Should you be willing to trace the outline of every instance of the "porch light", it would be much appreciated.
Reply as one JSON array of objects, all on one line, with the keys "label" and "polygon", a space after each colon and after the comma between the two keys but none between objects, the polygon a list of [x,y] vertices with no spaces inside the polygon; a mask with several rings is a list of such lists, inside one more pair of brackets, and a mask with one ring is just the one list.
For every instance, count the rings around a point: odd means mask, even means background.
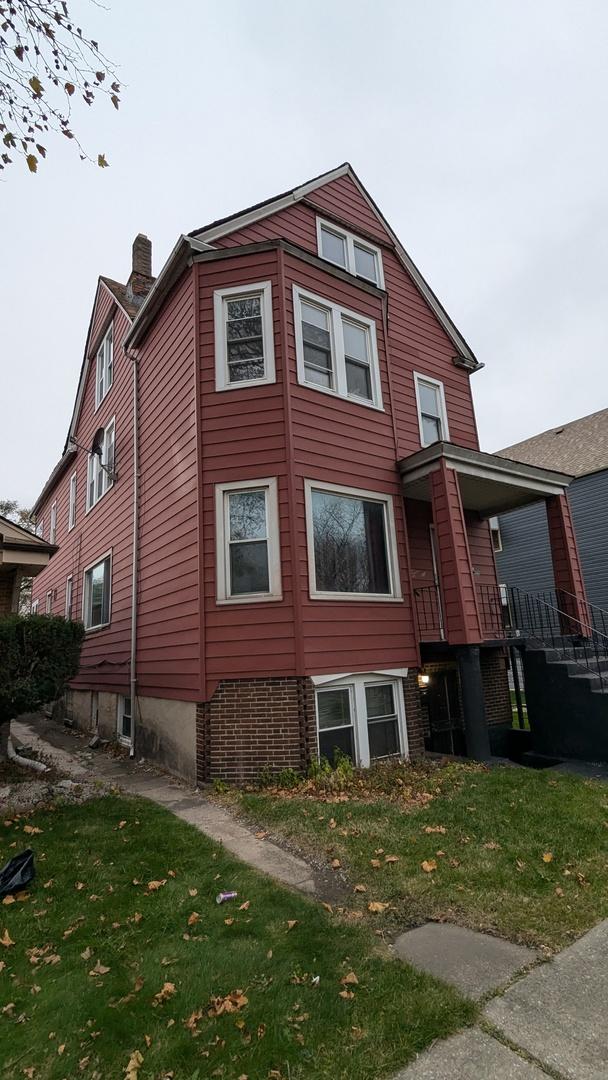
[{"label": "porch light", "polygon": [[430,681],[430,675],[422,673],[419,673],[417,677],[418,686],[422,689],[427,687]]}]

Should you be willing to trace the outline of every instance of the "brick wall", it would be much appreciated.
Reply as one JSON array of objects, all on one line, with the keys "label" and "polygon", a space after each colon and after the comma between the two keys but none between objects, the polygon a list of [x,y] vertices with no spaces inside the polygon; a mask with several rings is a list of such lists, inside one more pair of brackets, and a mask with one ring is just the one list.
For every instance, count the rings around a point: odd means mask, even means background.
[{"label": "brick wall", "polygon": [[480,661],[487,721],[488,725],[505,724],[512,725],[512,714],[509,688],[506,651],[502,649],[482,649],[480,655]]},{"label": "brick wall", "polygon": [[263,769],[269,768],[274,772],[288,767],[301,771],[307,767],[317,749],[313,686],[308,678],[287,677],[221,681],[210,701],[197,706],[197,776],[199,783],[219,778],[235,784],[255,780]]},{"label": "brick wall", "polygon": [[407,677],[403,679],[403,685],[406,719],[409,754],[412,759],[417,759],[424,755],[425,749],[425,718],[422,706],[421,696],[417,681],[418,675],[418,670],[409,670]]}]

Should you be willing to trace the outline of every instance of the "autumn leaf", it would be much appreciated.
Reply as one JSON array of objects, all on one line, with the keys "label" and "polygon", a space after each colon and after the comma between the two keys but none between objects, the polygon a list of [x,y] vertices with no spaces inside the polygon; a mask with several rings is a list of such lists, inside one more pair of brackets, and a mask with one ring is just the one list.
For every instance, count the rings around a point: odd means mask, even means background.
[{"label": "autumn leaf", "polygon": [[332,860],[331,865],[332,869],[337,869],[341,867],[341,863],[339,859],[336,858]]},{"label": "autumn leaf", "polygon": [[121,830],[126,826],[127,822],[126,820],[120,820],[117,827],[120,831]]},{"label": "autumn leaf", "polygon": [[0,937],[0,944],[6,947],[14,946],[15,942],[11,938],[9,934],[8,929],[5,928],[2,935]]},{"label": "autumn leaf", "polygon": [[83,952],[80,955],[83,960],[88,961],[91,957],[93,953],[92,949],[91,948],[87,946]]},{"label": "autumn leaf", "polygon": [[542,858],[543,862],[548,863],[552,862],[554,857],[552,853],[547,851],[542,856]]},{"label": "autumn leaf", "polygon": [[364,893],[367,891],[367,887],[363,884],[356,884],[354,887],[353,891],[356,893]]},{"label": "autumn leaf", "polygon": [[426,873],[431,873],[437,869],[437,864],[436,860],[424,860],[421,864],[421,869]]},{"label": "autumn leaf", "polygon": [[559,897],[563,897],[564,895],[564,891],[560,886],[556,886],[555,890],[555,894]]},{"label": "autumn leaf", "polygon": [[354,985],[358,985],[359,981],[356,975],[352,970],[348,974],[341,978],[340,983],[345,986]]},{"label": "autumn leaf", "polygon": [[15,898],[13,895],[9,894],[9,895],[5,896],[2,902],[5,906],[11,905],[11,904],[15,903]]},{"label": "autumn leaf", "polygon": [[225,926],[226,925],[231,927],[234,923],[234,918],[232,917],[228,917],[224,919]]},{"label": "autumn leaf", "polygon": [[[38,161],[36,156],[32,154],[28,154],[26,157],[26,161],[29,171],[33,173],[37,173]],[[36,830],[32,829],[27,831],[35,832],[39,832],[42,830]]]},{"label": "autumn leaf", "polygon": [[241,989],[236,989],[224,997],[216,996],[212,996],[207,1011],[207,1015],[211,1018],[218,1017],[226,1013],[232,1013],[245,1007],[248,1003],[248,999]]},{"label": "autumn leaf", "polygon": [[250,901],[248,900],[239,905],[239,910],[242,911],[246,911],[249,909],[250,905]]},{"label": "autumn leaf", "polygon": [[399,861],[399,857],[394,855],[389,855],[385,856],[385,863],[392,864],[393,864]]},{"label": "autumn leaf", "polygon": [[197,888],[189,888],[188,891],[190,897],[193,898],[198,894],[198,892]]},{"label": "autumn leaf", "polygon": [[380,868],[381,864],[380,860],[376,858],[374,858],[370,860],[370,864],[372,868],[376,869]]},{"label": "autumn leaf", "polygon": [[288,931],[291,931],[297,924],[298,920],[288,920],[287,923],[287,927]]},{"label": "autumn leaf", "polygon": [[109,166],[109,164],[104,154],[99,154],[97,161],[99,168],[105,168]]},{"label": "autumn leaf", "polygon": [[161,990],[156,994],[154,996],[152,1003],[154,1007],[164,1004],[171,997],[175,994],[176,990],[175,984],[171,982],[165,982]]},{"label": "autumn leaf", "polygon": [[447,831],[446,827],[442,825],[432,826],[428,825],[422,830],[427,834],[437,833],[441,834],[445,834]]},{"label": "autumn leaf", "polygon": [[381,914],[389,907],[389,903],[384,903],[377,901],[372,901],[368,903],[368,910],[372,913],[377,913]]},{"label": "autumn leaf", "polygon": [[126,1080],[138,1080],[139,1071],[144,1061],[143,1056],[139,1050],[135,1050],[131,1055],[124,1071]]},{"label": "autumn leaf", "polygon": [[43,92],[43,86],[38,77],[35,75],[29,79],[29,84],[32,90],[35,97],[40,97]]},{"label": "autumn leaf", "polygon": [[89,976],[94,976],[103,975],[107,974],[110,970],[110,968],[104,965],[98,960],[94,968],[88,972]]},{"label": "autumn leaf", "polygon": [[149,892],[157,891],[167,883],[166,878],[161,880],[155,880],[148,882],[147,888]]},{"label": "autumn leaf", "polygon": [[346,989],[339,992],[340,997],[347,1000],[353,999],[355,996],[354,992]]},{"label": "autumn leaf", "polygon": [[[35,826],[25,825],[23,828],[23,832],[29,835],[37,835],[41,834],[43,830]],[[36,171],[35,168],[31,171]]]},{"label": "autumn leaf", "polygon": [[198,912],[193,911],[188,918],[187,923],[189,927],[195,924],[200,920],[200,916]]}]

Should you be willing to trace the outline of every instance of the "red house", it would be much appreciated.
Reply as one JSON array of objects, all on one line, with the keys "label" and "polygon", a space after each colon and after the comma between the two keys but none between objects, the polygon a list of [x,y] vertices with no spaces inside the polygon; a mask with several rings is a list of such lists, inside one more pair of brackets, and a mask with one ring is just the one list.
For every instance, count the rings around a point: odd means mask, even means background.
[{"label": "red house", "polygon": [[99,278],[66,448],[35,505],[40,535],[59,548],[33,585],[35,608],[83,619],[87,631],[80,670],[65,705],[73,719],[194,780],[254,778],[264,766],[302,768],[318,753],[332,757],[337,747],[363,765],[378,757],[434,750],[489,756],[492,725],[511,724],[501,607],[488,518],[513,507],[544,498],[562,527],[553,530],[554,555],[577,582],[577,555],[565,492],[569,477],[480,452],[469,380],[481,366],[348,163],[282,195],[180,237],[157,279],[152,278],[150,241],[140,234],[133,244],[133,270],[126,284]]}]

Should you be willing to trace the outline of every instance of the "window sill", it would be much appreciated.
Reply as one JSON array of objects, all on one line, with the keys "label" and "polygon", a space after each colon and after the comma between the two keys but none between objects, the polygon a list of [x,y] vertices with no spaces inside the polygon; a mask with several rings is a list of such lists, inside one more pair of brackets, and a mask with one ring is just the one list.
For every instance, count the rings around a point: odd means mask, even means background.
[{"label": "window sill", "polygon": [[403,596],[399,595],[373,594],[367,594],[332,592],[323,592],[311,591],[308,596],[312,600],[317,600],[339,602],[346,601],[350,602],[355,601],[367,603],[403,603]]},{"label": "window sill", "polygon": [[224,383],[220,384],[216,383],[216,392],[230,391],[242,389],[256,388],[254,387],[276,384],[276,377],[269,377],[252,380],[245,380],[234,383]]},{"label": "window sill", "polygon": [[249,603],[259,603],[278,602],[283,600],[283,594],[277,594],[269,595],[263,594],[253,594],[234,597],[216,598],[216,604],[220,606]]},{"label": "window sill", "polygon": [[85,627],[85,636],[90,634],[94,634],[107,628],[111,625],[110,621],[93,627]]},{"label": "window sill", "polygon": [[314,383],[310,383],[306,381],[298,380],[298,385],[321,393],[340,401],[343,401],[380,412],[385,412],[383,405],[368,401],[355,396],[343,395],[338,392]]}]

